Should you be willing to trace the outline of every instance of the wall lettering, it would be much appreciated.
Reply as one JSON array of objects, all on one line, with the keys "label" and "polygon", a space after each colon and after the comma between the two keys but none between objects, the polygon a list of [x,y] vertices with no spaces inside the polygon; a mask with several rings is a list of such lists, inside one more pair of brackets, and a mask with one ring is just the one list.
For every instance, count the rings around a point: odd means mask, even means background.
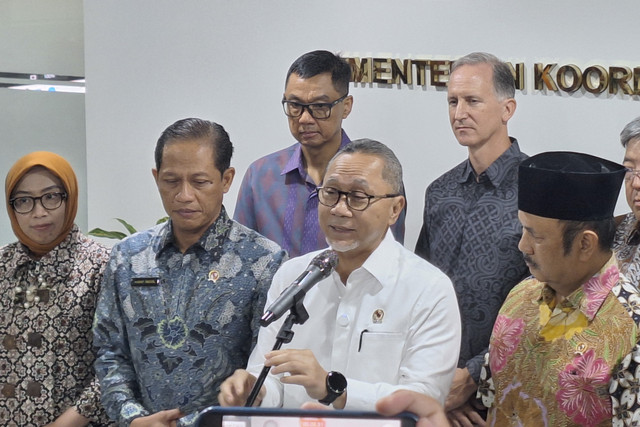
[{"label": "wall lettering", "polygon": [[[640,67],[590,65],[584,68],[574,64],[542,63],[534,63],[528,70],[525,63],[508,63],[515,79],[516,89],[522,91],[528,88],[543,93],[584,91],[596,95],[605,93],[610,95],[633,96],[636,100],[640,94]],[[396,85],[445,87],[449,78],[451,61],[439,59],[406,59],[375,57],[344,57],[352,68],[351,81],[355,83]]]}]

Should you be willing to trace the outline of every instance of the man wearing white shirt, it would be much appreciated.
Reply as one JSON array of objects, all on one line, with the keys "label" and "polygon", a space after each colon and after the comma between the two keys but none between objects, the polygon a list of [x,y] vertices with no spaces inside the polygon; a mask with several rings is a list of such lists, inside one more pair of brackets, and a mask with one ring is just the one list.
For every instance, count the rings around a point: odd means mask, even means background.
[{"label": "man wearing white shirt", "polygon": [[[257,400],[263,406],[299,407],[304,402],[318,400],[337,408],[373,410],[377,400],[399,389],[409,389],[429,395],[443,403],[448,393],[456,366],[460,341],[460,318],[454,290],[446,275],[396,242],[388,228],[396,221],[405,204],[402,192],[402,169],[394,153],[382,143],[365,139],[353,142],[339,151],[329,164],[322,185],[318,190],[319,202],[318,214],[320,225],[332,249],[337,252],[339,261],[335,270],[307,293],[304,303],[310,318],[302,325],[294,325],[294,339],[281,350],[271,351],[283,318],[260,330],[257,344],[250,357],[247,370],[238,370],[222,384],[219,399],[221,405],[243,405],[263,365],[272,367]],[[274,277],[267,299],[267,307],[291,284],[319,252],[313,252],[284,263]]]}]

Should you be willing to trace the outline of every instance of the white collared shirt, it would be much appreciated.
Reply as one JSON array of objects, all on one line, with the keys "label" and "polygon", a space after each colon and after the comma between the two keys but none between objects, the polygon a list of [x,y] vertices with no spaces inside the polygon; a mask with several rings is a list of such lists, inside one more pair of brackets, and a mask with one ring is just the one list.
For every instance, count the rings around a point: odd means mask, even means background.
[{"label": "white collared shirt", "polygon": [[[443,403],[449,391],[458,359],[461,330],[458,306],[453,286],[445,274],[395,241],[389,230],[382,242],[361,267],[352,272],[345,287],[335,271],[309,291],[303,302],[310,316],[305,324],[293,326],[294,337],[291,343],[283,345],[282,349],[310,349],[322,367],[328,371],[339,371],[348,379],[346,409],[374,410],[375,401],[399,389],[410,389],[430,395]],[[277,376],[269,374],[265,382],[267,392],[261,406],[281,406],[295,408],[308,401],[314,401],[307,394],[303,386],[281,384]],[[274,277],[267,299],[267,307],[300,275],[320,250],[290,260],[282,265]],[[248,360],[248,371],[257,376],[264,365],[264,355],[272,349],[285,316],[260,331],[257,344]]]}]

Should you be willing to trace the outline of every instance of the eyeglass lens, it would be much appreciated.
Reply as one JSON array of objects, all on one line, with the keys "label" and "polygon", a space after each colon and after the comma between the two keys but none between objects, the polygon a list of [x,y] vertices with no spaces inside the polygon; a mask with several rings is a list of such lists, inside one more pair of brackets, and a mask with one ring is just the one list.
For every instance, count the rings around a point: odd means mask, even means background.
[{"label": "eyeglass lens", "polygon": [[628,181],[630,181],[636,177],[640,177],[640,170],[636,170],[628,169],[625,175],[625,179]]},{"label": "eyeglass lens", "polygon": [[326,206],[332,207],[338,204],[340,197],[345,194],[347,206],[355,210],[363,210],[367,208],[370,201],[370,197],[364,193],[360,192],[343,192],[333,189],[321,188],[318,193],[320,202]]},{"label": "eyeglass lens", "polygon": [[285,109],[285,113],[289,116],[294,117],[298,117],[302,115],[305,108],[313,118],[320,119],[325,119],[329,117],[331,112],[331,104],[315,104],[305,105],[293,102],[285,101],[284,103]]},{"label": "eyeglass lens", "polygon": [[38,197],[24,196],[18,197],[13,199],[12,202],[14,210],[19,213],[29,213],[35,208],[35,202],[39,200],[44,209],[51,210],[60,207],[65,194],[63,193],[53,192],[44,194]]}]

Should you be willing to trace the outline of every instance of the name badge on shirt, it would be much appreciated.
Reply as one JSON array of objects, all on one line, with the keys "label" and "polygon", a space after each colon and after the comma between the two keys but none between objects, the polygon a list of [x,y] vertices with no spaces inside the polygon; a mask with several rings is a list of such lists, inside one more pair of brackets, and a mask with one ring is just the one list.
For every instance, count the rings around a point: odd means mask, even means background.
[{"label": "name badge on shirt", "polygon": [[139,278],[141,277],[137,278],[132,278],[131,281],[131,286],[158,286],[160,281],[159,278],[152,277],[144,278],[146,277]]}]

